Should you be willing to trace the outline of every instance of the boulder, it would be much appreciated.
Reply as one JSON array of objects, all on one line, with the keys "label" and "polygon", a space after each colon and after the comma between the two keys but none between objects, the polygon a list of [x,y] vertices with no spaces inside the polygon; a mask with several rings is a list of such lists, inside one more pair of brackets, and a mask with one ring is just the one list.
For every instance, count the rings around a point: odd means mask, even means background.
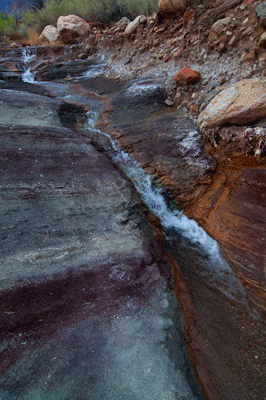
[{"label": "boulder", "polygon": [[53,44],[51,43],[56,43],[60,40],[60,36],[58,30],[55,26],[51,25],[47,25],[42,32],[39,38],[40,43],[48,43]]},{"label": "boulder", "polygon": [[261,22],[263,26],[266,26],[266,2],[259,4],[256,8],[256,14],[258,18]]},{"label": "boulder", "polygon": [[142,24],[144,20],[144,22],[148,19],[144,16],[142,15],[138,15],[133,21],[128,24],[124,32],[127,37],[130,37],[137,29],[141,22]]},{"label": "boulder", "polygon": [[199,116],[198,123],[198,128],[203,129],[230,124],[242,125],[259,119],[266,116],[266,77],[259,77],[261,78],[246,79],[235,84],[223,90],[213,99]]},{"label": "boulder", "polygon": [[171,14],[184,12],[186,9],[186,0],[159,0],[158,7],[159,7],[159,11],[165,14]]},{"label": "boulder", "polygon": [[75,15],[70,15],[66,16],[60,16],[58,19],[57,24],[57,28],[60,36],[62,40],[65,44],[69,44],[74,43],[78,36],[79,37],[85,37],[89,35],[91,30],[89,24],[83,19]]},{"label": "boulder", "polygon": [[177,86],[182,86],[195,83],[201,79],[201,74],[198,72],[187,67],[185,67],[179,71],[174,77],[175,83],[176,81]]}]

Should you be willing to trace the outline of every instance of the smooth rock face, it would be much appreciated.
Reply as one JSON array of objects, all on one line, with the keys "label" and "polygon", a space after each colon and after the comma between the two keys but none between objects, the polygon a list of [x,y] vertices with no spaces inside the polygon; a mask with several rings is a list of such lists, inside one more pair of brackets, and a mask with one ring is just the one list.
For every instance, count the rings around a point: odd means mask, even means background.
[{"label": "smooth rock face", "polygon": [[83,119],[83,108],[76,105],[36,94],[9,90],[0,89],[0,123],[5,124],[37,126],[47,126],[62,127],[60,126],[74,127],[78,120]]},{"label": "smooth rock face", "polygon": [[169,110],[165,103],[165,92],[161,82],[155,79],[139,79],[129,83],[117,83],[113,84],[109,81],[98,82],[95,88],[94,82],[84,81],[84,86],[89,90],[98,90],[98,94],[104,94],[111,97],[115,110],[111,115],[111,125],[110,134],[121,143],[123,148],[134,156],[154,179],[156,183],[172,191],[172,197],[182,206],[196,196],[203,188],[198,182],[205,179],[214,166],[213,161],[201,150],[201,136],[197,131],[193,122],[184,116],[178,111]]},{"label": "smooth rock face", "polygon": [[58,30],[55,26],[51,25],[49,25],[45,27],[40,36],[39,39],[41,43],[46,42],[51,43],[55,43],[59,41],[60,37]]},{"label": "smooth rock face", "polygon": [[[0,286],[1,290],[16,286],[19,281],[27,282],[58,274],[62,274],[72,268],[89,270],[98,264],[104,265],[109,259],[130,258],[141,259],[147,255],[137,230],[133,233],[131,226],[136,224],[142,212],[138,209],[129,217],[130,209],[137,208],[138,200],[133,194],[131,186],[112,166],[109,160],[92,147],[89,140],[81,137],[74,132],[63,128],[15,127],[9,125],[1,127],[1,228],[2,236],[1,273]],[[116,213],[112,216],[114,209]]]},{"label": "smooth rock face", "polygon": [[91,60],[78,60],[66,62],[56,63],[52,63],[52,62],[47,65],[42,64],[34,69],[35,79],[39,81],[45,81],[43,80],[49,81],[57,79],[62,79],[68,76],[76,76],[85,72],[89,70],[89,68],[96,64],[96,62]]},{"label": "smooth rock face", "polygon": [[89,35],[91,30],[89,24],[83,19],[75,15],[70,15],[66,16],[62,16],[58,18],[57,24],[57,28],[60,35],[60,36],[65,44],[69,44],[73,43],[76,39],[78,37],[85,37]]},{"label": "smooth rock face", "polygon": [[158,6],[160,11],[167,14],[176,13],[182,12],[186,10],[186,0],[159,0]]},{"label": "smooth rock face", "polygon": [[177,86],[182,86],[196,83],[197,82],[201,79],[201,74],[197,71],[191,69],[187,67],[185,67],[179,71],[174,77],[174,79],[176,83]]},{"label": "smooth rock face", "polygon": [[254,302],[266,310],[266,276],[265,271],[266,249],[264,244],[265,240],[266,208],[265,202],[266,188],[266,169],[262,166],[260,167],[246,167],[241,170],[227,170],[219,172],[211,187],[198,202],[190,206],[186,211],[190,215],[191,212],[194,217],[204,228],[208,233],[218,241],[227,259],[237,273],[248,285],[251,289],[251,297]]},{"label": "smooth rock face", "polygon": [[251,122],[260,119],[266,115],[266,78],[254,78],[252,79],[248,79],[241,81],[236,84],[229,87],[221,92],[213,99],[199,116],[198,121],[198,127],[203,130],[217,126],[221,126],[227,124],[234,124],[239,125]]},{"label": "smooth rock face", "polygon": [[[84,112],[82,107],[46,97],[25,93],[26,89],[45,94],[47,89],[22,84],[21,91],[2,90],[1,103],[5,112],[0,112],[0,302],[2,309],[0,315],[0,347],[1,357],[0,400],[49,399],[80,399],[88,396],[96,400],[107,399],[135,400],[170,398],[202,399],[201,393],[194,381],[183,347],[183,337],[177,335],[177,305],[173,295],[165,291],[169,277],[170,265],[164,254],[164,239],[160,231],[151,224],[156,220],[143,205],[129,180],[113,166],[110,160],[92,146],[90,139],[76,131],[62,127],[65,123],[75,127],[70,115]],[[8,113],[12,112],[14,106],[13,123],[7,123]],[[46,126],[37,126],[38,117],[47,121]]]}]

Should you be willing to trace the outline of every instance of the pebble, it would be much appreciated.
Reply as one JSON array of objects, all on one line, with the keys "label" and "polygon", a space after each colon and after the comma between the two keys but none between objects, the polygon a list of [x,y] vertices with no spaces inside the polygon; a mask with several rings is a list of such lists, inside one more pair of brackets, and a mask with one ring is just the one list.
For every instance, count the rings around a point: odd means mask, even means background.
[{"label": "pebble", "polygon": [[169,106],[169,107],[174,105],[174,102],[172,100],[168,99],[166,99],[165,102],[166,105]]}]

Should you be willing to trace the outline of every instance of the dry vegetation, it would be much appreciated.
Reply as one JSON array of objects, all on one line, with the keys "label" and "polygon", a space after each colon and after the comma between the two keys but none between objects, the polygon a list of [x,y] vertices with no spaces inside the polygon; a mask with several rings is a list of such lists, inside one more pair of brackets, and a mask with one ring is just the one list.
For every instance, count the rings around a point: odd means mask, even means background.
[{"label": "dry vegetation", "polygon": [[36,35],[40,34],[43,29],[46,25],[55,25],[59,16],[64,15],[74,14],[83,18],[87,21],[93,22],[98,21],[110,25],[123,16],[126,16],[131,19],[135,18],[139,14],[149,15],[155,11],[158,11],[158,0],[60,0],[51,0],[45,2],[43,7],[34,11],[30,11],[26,14],[22,14],[20,21],[15,21],[14,17],[4,14],[0,14],[0,36],[6,35],[10,38],[28,40],[35,39]]}]

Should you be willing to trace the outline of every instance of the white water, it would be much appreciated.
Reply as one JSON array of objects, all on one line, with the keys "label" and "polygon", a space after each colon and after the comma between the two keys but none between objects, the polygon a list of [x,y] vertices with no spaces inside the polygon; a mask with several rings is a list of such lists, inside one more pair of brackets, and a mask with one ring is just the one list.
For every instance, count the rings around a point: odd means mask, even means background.
[{"label": "white water", "polygon": [[30,62],[36,58],[36,53],[34,49],[32,49],[24,48],[22,52],[22,59],[24,64],[24,68],[25,70],[21,77],[22,77],[22,81],[26,83],[34,83],[34,76],[32,72],[31,71],[31,67],[29,66]]},{"label": "white water", "polygon": [[103,144],[106,150],[113,160],[115,164],[119,166],[132,181],[134,185],[144,202],[151,212],[161,220],[161,224],[167,238],[170,235],[171,231],[175,231],[188,241],[205,259],[204,266],[206,275],[208,275],[209,283],[213,285],[229,297],[237,301],[247,304],[245,291],[239,280],[223,257],[220,250],[218,243],[207,234],[195,221],[188,218],[179,210],[170,211],[160,190],[153,185],[151,179],[144,171],[136,160],[129,154],[123,151],[118,144],[107,134],[94,128],[98,117],[98,112],[89,111],[87,114],[87,121],[85,128],[96,140],[100,137],[104,137]]}]

